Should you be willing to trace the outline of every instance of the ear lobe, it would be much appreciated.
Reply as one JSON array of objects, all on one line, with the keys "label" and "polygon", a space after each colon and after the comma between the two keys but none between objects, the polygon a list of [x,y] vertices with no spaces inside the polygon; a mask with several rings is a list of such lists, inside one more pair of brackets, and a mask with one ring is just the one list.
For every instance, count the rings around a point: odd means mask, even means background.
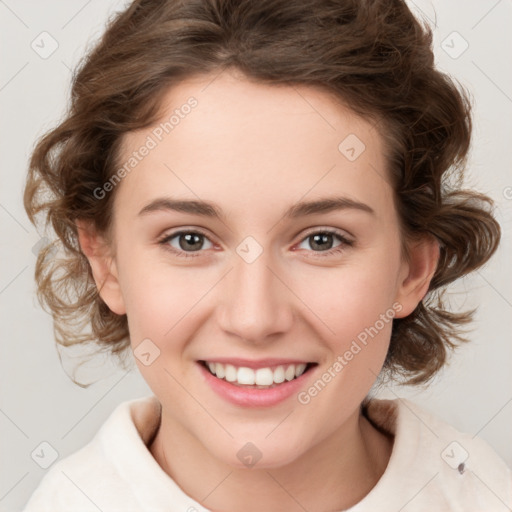
[{"label": "ear lobe", "polygon": [[432,279],[436,271],[440,253],[439,243],[434,237],[424,237],[418,242],[414,242],[409,248],[409,260],[403,264],[407,272],[400,283],[396,299],[403,307],[399,314],[395,315],[399,319],[407,316],[414,311],[414,310],[427,293]]},{"label": "ear lobe", "polygon": [[90,222],[79,219],[76,223],[78,234],[79,243],[83,253],[88,259],[97,288],[100,296],[107,305],[111,311],[119,315],[127,314],[118,278],[117,268],[115,259],[111,254],[111,248],[104,238],[96,232],[93,226]]}]

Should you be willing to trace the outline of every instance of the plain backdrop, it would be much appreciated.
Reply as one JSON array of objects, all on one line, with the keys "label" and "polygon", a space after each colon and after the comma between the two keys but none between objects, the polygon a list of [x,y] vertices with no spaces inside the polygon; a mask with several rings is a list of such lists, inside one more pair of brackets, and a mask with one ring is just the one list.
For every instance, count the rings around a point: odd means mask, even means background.
[{"label": "plain backdrop", "polygon": [[[84,52],[99,36],[109,15],[127,3],[120,0],[18,0],[0,0],[1,75],[0,80],[1,129],[0,136],[0,240],[1,254],[0,277],[0,321],[2,354],[0,358],[0,426],[1,430],[0,511],[20,510],[47,470],[35,454],[45,452],[48,464],[53,456],[63,458],[86,444],[115,407],[122,401],[147,395],[151,392],[136,370],[127,373],[99,360],[85,368],[88,377],[101,379],[86,389],[75,386],[66,374],[73,369],[74,360],[67,359],[61,364],[54,341],[50,316],[41,309],[35,296],[34,270],[37,248],[42,236],[29,222],[22,205],[22,193],[28,158],[36,139],[58,122],[67,104],[72,69]],[[440,1],[408,2],[414,13],[430,21],[435,28],[435,52],[437,65],[469,89],[474,99],[474,134],[467,183],[496,200],[496,212],[503,229],[503,240],[498,253],[486,267],[451,288],[450,295],[456,308],[478,306],[470,343],[458,350],[450,364],[427,390],[397,387],[381,389],[381,396],[410,398],[457,428],[483,438],[512,466],[512,342],[512,269],[511,223],[512,191],[512,77],[510,64],[512,44],[512,3],[504,0],[462,0]]]}]

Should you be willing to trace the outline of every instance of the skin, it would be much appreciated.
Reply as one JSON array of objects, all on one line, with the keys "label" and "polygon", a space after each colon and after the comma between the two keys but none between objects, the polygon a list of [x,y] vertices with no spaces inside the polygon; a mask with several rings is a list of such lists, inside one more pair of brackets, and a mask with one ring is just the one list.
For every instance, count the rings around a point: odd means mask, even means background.
[{"label": "skin", "polygon": [[[233,70],[218,75],[191,78],[168,91],[162,105],[162,117],[150,128],[126,135],[119,161],[121,166],[160,122],[193,95],[199,103],[116,187],[112,244],[84,222],[78,221],[81,247],[89,260],[101,296],[113,312],[127,315],[133,349],[148,337],[161,353],[148,367],[135,358],[140,372],[162,404],[161,426],[149,448],[156,460],[187,494],[211,510],[234,511],[337,510],[357,504],[375,485],[384,472],[392,450],[393,438],[379,431],[360,414],[359,407],[383,366],[391,333],[390,321],[307,406],[298,402],[296,395],[270,408],[251,409],[233,405],[217,395],[200,376],[195,361],[223,357],[258,359],[269,357],[297,358],[318,363],[315,376],[319,377],[367,326],[371,326],[397,302],[402,307],[396,318],[409,315],[426,293],[438,259],[438,244],[426,239],[410,245],[407,262],[402,256],[399,223],[387,174],[382,138],[373,125],[324,92],[308,86],[271,86],[253,82]],[[222,220],[181,212],[161,211],[139,216],[141,208],[161,196],[215,202],[227,217]],[[375,214],[349,208],[290,219],[282,215],[294,203],[337,195],[370,205]],[[194,257],[182,258],[165,249],[157,240],[180,229],[199,229],[206,235]],[[367,148],[352,162],[337,147],[349,134],[355,134]],[[334,229],[354,243],[333,254],[341,241],[334,235],[319,249],[310,236],[323,229]],[[248,235],[254,238],[264,252],[249,264],[235,250]],[[263,457],[249,470],[236,456],[248,440],[257,446]],[[180,251],[179,236],[166,243]]]}]

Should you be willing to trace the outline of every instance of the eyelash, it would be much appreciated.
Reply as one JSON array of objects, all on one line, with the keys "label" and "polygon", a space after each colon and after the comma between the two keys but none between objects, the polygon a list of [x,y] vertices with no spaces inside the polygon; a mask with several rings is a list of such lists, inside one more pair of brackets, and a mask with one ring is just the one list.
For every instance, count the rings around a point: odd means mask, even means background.
[{"label": "eyelash", "polygon": [[[317,234],[323,234],[332,235],[338,238],[341,243],[339,246],[326,251],[311,251],[318,254],[312,257],[319,257],[321,258],[335,255],[345,251],[347,247],[353,246],[354,242],[346,238],[346,237],[336,230],[324,229],[325,230],[312,231],[307,234],[301,239],[300,243]],[[194,253],[188,253],[185,251],[179,251],[169,245],[168,242],[180,235],[187,234],[196,234],[209,239],[206,234],[195,230],[184,230],[173,233],[167,234],[157,242],[166,250],[171,251],[176,257],[191,258],[199,256],[202,250],[192,252]]]}]

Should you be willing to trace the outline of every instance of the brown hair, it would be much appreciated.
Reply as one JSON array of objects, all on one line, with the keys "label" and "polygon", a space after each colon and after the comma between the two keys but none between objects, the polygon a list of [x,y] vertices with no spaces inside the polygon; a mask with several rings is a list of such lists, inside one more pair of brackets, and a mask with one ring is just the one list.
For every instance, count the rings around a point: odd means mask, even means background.
[{"label": "brown hair", "polygon": [[[440,242],[440,260],[426,297],[408,317],[394,320],[390,347],[384,366],[386,375],[406,377],[409,384],[425,383],[444,365],[448,349],[465,340],[459,327],[470,320],[472,312],[454,313],[447,310],[442,301],[442,287],[484,264],[496,250],[501,231],[491,212],[492,201],[484,195],[455,187],[450,176],[462,179],[471,139],[471,105],[467,94],[448,76],[435,69],[430,26],[415,19],[403,0],[137,0],[111,20],[100,42],[84,59],[74,77],[69,111],[62,123],[39,140],[32,156],[24,194],[24,206],[32,223],[39,212],[46,212],[46,226],[50,223],[58,237],[38,255],[35,274],[40,302],[53,316],[57,343],[66,346],[90,343],[121,357],[129,346],[127,318],[112,313],[100,297],[87,260],[78,245],[76,219],[90,220],[99,232],[108,236],[115,190],[99,201],[93,192],[115,174],[121,140],[127,132],[148,126],[156,119],[163,94],[179,81],[197,74],[215,73],[232,66],[250,79],[267,84],[309,85],[329,92],[361,116],[375,121],[386,143],[388,160],[404,239],[426,235],[435,237]],[[48,258],[54,246],[64,247],[66,259]]]}]

